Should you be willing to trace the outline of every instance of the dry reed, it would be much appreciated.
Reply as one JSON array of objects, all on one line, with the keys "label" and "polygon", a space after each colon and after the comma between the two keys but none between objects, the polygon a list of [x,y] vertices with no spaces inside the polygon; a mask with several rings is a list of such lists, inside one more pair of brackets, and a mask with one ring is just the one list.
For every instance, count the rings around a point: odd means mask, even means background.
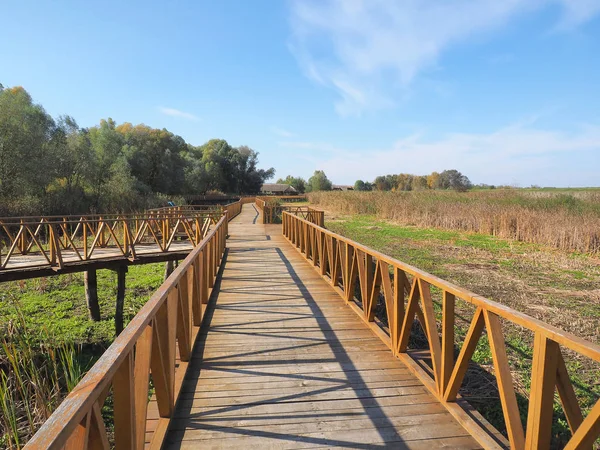
[{"label": "dry reed", "polygon": [[69,391],[73,389],[85,372],[87,365],[82,362],[78,355],[79,351],[74,344],[66,343],[53,344],[47,331],[41,336],[32,334],[25,325],[25,319],[18,308],[18,320],[9,322],[0,330],[4,335],[0,340],[0,448],[13,449],[20,449],[50,415]]},{"label": "dry reed", "polygon": [[317,192],[309,194],[310,202],[325,209],[342,214],[364,214],[373,215],[380,219],[390,220],[404,225],[482,233],[519,241],[539,244],[569,251],[600,254],[600,191],[532,191],[512,189],[506,190],[474,191],[466,193],[442,191],[394,192]]}]

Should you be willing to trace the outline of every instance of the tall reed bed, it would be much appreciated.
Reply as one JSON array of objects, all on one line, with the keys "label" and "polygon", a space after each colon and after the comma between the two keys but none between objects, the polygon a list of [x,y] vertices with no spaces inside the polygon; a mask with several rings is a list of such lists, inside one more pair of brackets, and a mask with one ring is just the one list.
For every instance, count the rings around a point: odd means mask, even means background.
[{"label": "tall reed bed", "polygon": [[600,254],[600,190],[578,191],[541,191],[510,189],[506,190],[475,191],[464,193],[444,191],[390,192],[317,192],[308,194],[310,202],[325,209],[342,214],[367,214],[406,225],[483,233],[505,238],[549,246],[564,250]]},{"label": "tall reed bed", "polygon": [[81,360],[79,348],[70,343],[53,343],[48,331],[34,334],[27,329],[23,315],[19,313],[18,319],[7,323],[0,327],[2,338],[0,338],[0,448],[20,449],[57,407],[70,390],[79,382],[85,372],[87,364]]}]

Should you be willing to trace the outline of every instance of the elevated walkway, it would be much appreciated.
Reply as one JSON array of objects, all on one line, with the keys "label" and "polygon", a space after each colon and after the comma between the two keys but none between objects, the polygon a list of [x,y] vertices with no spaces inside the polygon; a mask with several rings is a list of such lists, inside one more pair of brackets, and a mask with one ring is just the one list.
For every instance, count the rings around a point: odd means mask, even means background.
[{"label": "elevated walkway", "polygon": [[228,250],[220,283],[213,294],[214,308],[205,318],[209,325],[199,336],[164,447],[168,449],[190,448],[298,448],[329,447],[364,448],[391,446],[398,448],[432,449],[443,448],[481,448],[479,444],[446,410],[401,361],[394,357],[387,347],[339,296],[282,236],[280,225],[263,225],[255,206],[247,204],[241,214],[229,224]]}]

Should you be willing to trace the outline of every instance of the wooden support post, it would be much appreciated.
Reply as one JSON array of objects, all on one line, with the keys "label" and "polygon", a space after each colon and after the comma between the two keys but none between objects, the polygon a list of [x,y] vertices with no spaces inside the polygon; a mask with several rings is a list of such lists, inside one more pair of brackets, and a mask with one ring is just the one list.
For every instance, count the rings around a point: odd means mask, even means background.
[{"label": "wooden support post", "polygon": [[115,324],[115,328],[117,337],[122,331],[124,327],[123,318],[123,314],[125,295],[126,278],[126,274],[128,270],[126,265],[121,265],[116,269],[117,275],[117,296],[116,301]]},{"label": "wooden support post", "polygon": [[95,269],[91,269],[84,272],[84,277],[85,293],[87,305],[89,311],[90,319],[94,321],[101,321],[100,307],[99,309],[97,286],[97,273]]},{"label": "wooden support post", "polygon": [[172,260],[165,262],[164,280],[166,280],[174,270],[174,263]]}]

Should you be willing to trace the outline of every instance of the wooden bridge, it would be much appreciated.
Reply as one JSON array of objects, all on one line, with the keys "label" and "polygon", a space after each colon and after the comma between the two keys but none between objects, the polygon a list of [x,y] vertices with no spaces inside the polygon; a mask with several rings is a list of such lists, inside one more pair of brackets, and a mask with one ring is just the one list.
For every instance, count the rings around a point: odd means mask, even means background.
[{"label": "wooden bridge", "polygon": [[213,209],[179,209],[171,208],[149,211],[143,214],[51,216],[9,218],[0,218],[0,282],[66,273],[92,270],[130,264],[137,264],[182,259],[205,237],[211,227],[215,225],[223,213],[223,208],[217,207]]},{"label": "wooden bridge", "polygon": [[[600,433],[600,402],[583,417],[561,354],[565,350],[600,362],[600,347],[479,296],[335,234],[290,212],[283,212],[283,225],[263,225],[258,207],[248,203],[234,220],[222,217],[165,282],[33,438],[26,449],[109,449],[113,439],[117,449],[244,448],[384,447],[426,449],[445,448],[549,448],[555,387],[573,434],[567,448],[591,448]],[[481,333],[487,334],[507,429],[506,438],[495,430],[457,394]],[[533,332],[535,344],[528,417],[523,427],[507,356],[501,324],[510,322]],[[455,359],[455,307],[460,301],[475,306],[467,336]],[[426,349],[410,349],[409,341],[416,321],[423,328],[428,344]],[[100,410],[111,393],[115,428],[106,428]]]}]

